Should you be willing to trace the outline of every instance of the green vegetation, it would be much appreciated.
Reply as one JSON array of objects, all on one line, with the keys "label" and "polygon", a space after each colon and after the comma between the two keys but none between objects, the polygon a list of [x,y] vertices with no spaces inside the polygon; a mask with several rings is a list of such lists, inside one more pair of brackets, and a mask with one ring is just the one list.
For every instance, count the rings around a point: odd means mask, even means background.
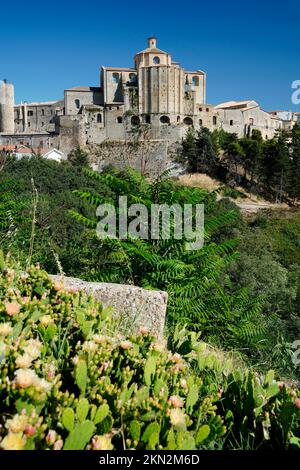
[{"label": "green vegetation", "polygon": [[[210,193],[204,189],[183,187],[163,176],[152,183],[129,168],[120,173],[110,168],[101,175],[88,169],[82,170],[77,164],[48,162],[37,157],[29,160],[11,161],[2,173],[3,189],[2,208],[3,214],[9,210],[9,230],[6,222],[0,233],[2,248],[26,267],[30,258],[33,263],[39,262],[49,273],[61,272],[88,280],[134,284],[150,289],[166,290],[169,294],[167,325],[167,333],[171,339],[177,324],[201,333],[203,340],[220,348],[241,351],[248,362],[263,370],[274,368],[281,376],[291,379],[298,379],[298,369],[291,364],[291,343],[299,337],[299,275],[300,265],[298,244],[300,229],[298,216],[286,219],[279,215],[277,232],[273,230],[273,220],[271,215],[249,222],[242,219],[236,206],[225,199],[217,200],[217,192]],[[153,203],[182,204],[204,203],[205,207],[205,245],[201,250],[185,251],[185,240],[166,239],[150,240],[132,239],[128,240],[98,239],[95,234],[96,208],[100,203],[109,202],[117,206],[120,195],[128,195],[128,204],[139,202],[148,207]],[[232,196],[232,190],[220,189],[222,193]],[[33,192],[33,187],[38,192],[38,202]],[[33,211],[35,215],[34,232],[32,224]]]},{"label": "green vegetation", "polygon": [[0,448],[5,449],[92,449],[99,450],[122,449],[258,449],[287,449],[300,447],[299,420],[300,396],[298,391],[275,381],[273,370],[264,376],[247,369],[232,358],[211,349],[194,334],[177,329],[174,335],[172,352],[161,341],[142,328],[139,333],[126,337],[119,331],[106,310],[91,298],[86,298],[78,291],[64,291],[59,284],[53,284],[46,273],[37,267],[30,267],[25,274],[1,255],[0,268],[0,312],[1,376],[0,387],[1,409]]},{"label": "green vegetation", "polygon": [[223,130],[211,132],[205,128],[196,133],[191,127],[185,139],[179,161],[185,164],[189,172],[206,172],[213,176],[218,177],[231,186],[239,185],[273,200],[279,202],[285,201],[294,202],[300,198],[300,126],[296,124],[290,133],[280,131],[273,139],[263,140],[260,131],[254,129],[250,137],[238,138],[236,134],[227,133]]},{"label": "green vegetation", "polygon": [[[76,148],[67,162],[60,164],[35,157],[18,161],[7,156],[0,172],[0,246],[14,261],[0,259],[0,372],[9,382],[0,381],[2,448],[72,448],[227,449],[286,448],[299,446],[299,402],[299,367],[292,364],[292,342],[300,338],[300,215],[298,210],[261,212],[257,217],[242,218],[236,205],[227,198],[241,197],[242,193],[234,187],[238,181],[265,192],[268,179],[272,182],[269,198],[297,203],[295,176],[297,162],[298,128],[290,141],[282,134],[271,141],[263,142],[258,132],[249,139],[237,139],[224,133],[202,132],[200,137],[190,132],[183,144],[186,157],[196,170],[222,175],[229,184],[213,192],[179,185],[166,174],[152,181],[130,169],[120,171],[110,168],[100,174],[85,168],[86,154]],[[192,251],[185,250],[186,240],[174,239],[172,219],[169,239],[98,239],[96,235],[96,207],[105,202],[113,204],[118,211],[118,198],[123,195],[128,196],[128,205],[141,202],[149,209],[151,204],[205,204],[205,243],[203,249]],[[98,304],[76,292],[63,292],[60,286],[54,286],[37,264],[50,273],[63,273],[89,280],[134,284],[145,288],[166,290],[169,295],[166,330],[166,345],[159,349],[158,340],[146,332],[129,336],[114,323]],[[29,380],[30,386],[18,386],[19,376]],[[37,356],[32,359],[26,354],[33,344]],[[27,267],[28,277],[19,273]]]}]

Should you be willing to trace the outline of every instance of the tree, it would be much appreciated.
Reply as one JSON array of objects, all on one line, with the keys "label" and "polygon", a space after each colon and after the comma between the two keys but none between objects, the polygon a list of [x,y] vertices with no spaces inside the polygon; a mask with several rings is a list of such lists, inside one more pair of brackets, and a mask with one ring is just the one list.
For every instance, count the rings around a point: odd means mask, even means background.
[{"label": "tree", "polygon": [[252,185],[255,176],[259,173],[258,172],[260,166],[260,162],[262,154],[262,142],[263,142],[261,134],[259,130],[253,130],[252,136],[240,139],[240,144],[242,148],[244,153],[243,161],[244,171],[244,175],[247,179],[247,171],[250,175],[250,181]]},{"label": "tree", "polygon": [[196,141],[197,149],[197,155],[195,165],[195,171],[200,172],[204,172],[211,173],[216,168],[217,160],[217,156],[214,149],[213,141],[211,132],[206,128],[202,128],[198,133]]},{"label": "tree", "polygon": [[280,132],[276,137],[263,143],[263,153],[260,170],[260,177],[263,182],[268,185],[268,187],[276,192],[276,201],[282,202],[283,193],[288,187],[288,171],[290,163],[288,143],[287,144],[288,137],[286,133]]},{"label": "tree", "polygon": [[234,167],[235,174],[237,175],[238,173],[238,166],[242,164],[243,160],[245,157],[245,153],[236,136],[236,134],[232,134],[233,137],[231,142],[228,142],[225,147],[224,152],[224,157],[223,162],[224,160],[229,170],[229,173],[232,173],[232,167]]},{"label": "tree", "polygon": [[84,167],[88,166],[88,153],[84,151],[78,146],[78,147],[72,150],[68,156],[68,160],[73,166]]},{"label": "tree", "polygon": [[193,172],[195,171],[195,164],[197,157],[197,156],[196,133],[192,127],[189,127],[189,128],[186,134],[185,138],[182,143],[182,147],[181,152],[179,156],[178,161],[186,165],[188,171]]},{"label": "tree", "polygon": [[300,198],[300,127],[297,123],[294,127],[292,131],[290,146],[290,154],[289,177],[289,181],[288,183],[290,196],[295,200]]}]

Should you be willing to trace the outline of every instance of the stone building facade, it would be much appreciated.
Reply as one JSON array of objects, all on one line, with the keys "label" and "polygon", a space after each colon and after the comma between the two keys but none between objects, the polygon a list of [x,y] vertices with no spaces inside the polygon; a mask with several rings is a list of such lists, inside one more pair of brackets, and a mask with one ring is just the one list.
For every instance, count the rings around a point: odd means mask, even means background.
[{"label": "stone building facade", "polygon": [[[86,87],[78,86],[65,90],[63,99],[51,102],[14,104],[14,96],[13,85],[2,82],[0,98],[0,147],[26,145],[35,149],[54,147],[67,153],[77,146],[94,150],[99,146],[111,142],[114,149],[113,156],[117,154],[118,145],[122,152],[129,142],[148,142],[152,149],[153,161],[163,163],[167,158],[169,148],[182,140],[191,125],[197,130],[204,126],[212,130],[222,128],[229,132],[237,133],[240,137],[250,135],[253,129],[260,129],[264,138],[273,138],[277,129],[284,128],[283,121],[280,116],[264,112],[255,101],[229,102],[214,106],[206,103],[206,74],[202,70],[186,71],[178,63],[173,61],[170,54],[158,48],[156,38],[150,37],[146,48],[135,55],[133,68],[101,67],[99,87]],[[158,154],[153,150],[156,146]]]}]

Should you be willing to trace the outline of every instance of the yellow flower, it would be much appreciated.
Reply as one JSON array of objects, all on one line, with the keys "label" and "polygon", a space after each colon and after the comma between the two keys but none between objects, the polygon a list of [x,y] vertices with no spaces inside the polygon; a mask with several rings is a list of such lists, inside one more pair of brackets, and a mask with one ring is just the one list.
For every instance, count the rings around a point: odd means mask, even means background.
[{"label": "yellow flower", "polygon": [[175,408],[181,408],[183,406],[184,402],[184,400],[180,397],[176,395],[172,396],[171,395],[168,401],[168,404],[174,407]]},{"label": "yellow flower", "polygon": [[180,427],[184,426],[186,422],[186,418],[184,413],[182,409],[176,408],[169,410],[168,415],[169,415],[171,424],[176,427]]},{"label": "yellow flower", "polygon": [[53,323],[53,320],[50,315],[43,315],[39,320],[42,325],[46,327],[47,326],[51,323]]},{"label": "yellow flower", "polygon": [[186,380],[182,378],[181,380],[180,378],[180,384],[182,388],[186,389],[187,388],[187,384]]},{"label": "yellow flower", "polygon": [[26,443],[26,438],[21,434],[23,433],[17,433],[9,432],[7,435],[0,443],[1,448],[5,450],[22,450],[24,447]]},{"label": "yellow flower", "polygon": [[21,369],[27,368],[25,369],[29,368],[33,359],[32,358],[28,353],[24,353],[24,354],[17,357],[16,360],[16,366],[19,368],[23,368]]},{"label": "yellow flower", "polygon": [[14,301],[14,302],[7,303],[5,304],[6,312],[8,315],[13,317],[13,316],[17,315],[20,311],[20,307],[19,303],[18,303]]},{"label": "yellow flower", "polygon": [[35,384],[38,378],[34,370],[25,368],[26,369],[19,369],[15,372],[17,385],[21,388],[27,388]]},{"label": "yellow flower", "polygon": [[85,341],[83,344],[82,349],[85,351],[89,352],[93,352],[97,351],[98,347],[96,343],[93,341]]},{"label": "yellow flower", "polygon": [[44,379],[37,379],[34,384],[35,388],[40,392],[44,393],[48,393],[51,389],[52,388],[52,384],[48,382]]},{"label": "yellow flower", "polygon": [[19,415],[17,414],[11,419],[6,422],[5,427],[12,433],[19,433],[24,431],[26,427],[28,419],[29,418],[25,415]]},{"label": "yellow flower", "polygon": [[39,357],[41,353],[42,343],[37,339],[31,339],[27,341],[27,345],[24,348],[24,352],[28,354],[32,357],[33,360]]},{"label": "yellow flower", "polygon": [[170,357],[170,361],[171,361],[176,364],[178,364],[182,362],[182,356],[181,358],[180,354],[176,353],[174,354]]},{"label": "yellow flower", "polygon": [[131,342],[127,340],[123,341],[120,344],[121,348],[127,350],[125,349],[129,349],[133,346]]},{"label": "yellow flower", "polygon": [[9,323],[1,323],[0,326],[0,335],[4,336],[8,335],[12,332],[13,328],[11,327]]},{"label": "yellow flower", "polygon": [[111,436],[108,434],[104,434],[106,435],[97,436],[99,435],[94,436],[92,440],[92,449],[95,450],[113,450],[113,446],[111,442]]}]

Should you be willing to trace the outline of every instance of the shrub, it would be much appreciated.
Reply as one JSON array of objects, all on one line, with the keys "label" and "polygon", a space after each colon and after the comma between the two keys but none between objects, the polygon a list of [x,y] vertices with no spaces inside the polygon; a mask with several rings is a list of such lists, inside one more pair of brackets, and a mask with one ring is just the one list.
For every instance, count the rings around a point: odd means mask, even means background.
[{"label": "shrub", "polygon": [[213,350],[198,340],[198,334],[176,330],[171,350],[159,339],[145,330],[127,337],[117,330],[107,310],[94,300],[78,291],[62,289],[61,283],[54,284],[45,272],[33,265],[24,274],[1,256],[0,261],[0,392],[1,408],[0,421],[1,449],[182,449],[234,447],[253,446],[287,447],[299,444],[299,416],[297,392],[275,382],[272,372],[263,378],[233,363],[232,359]]}]

